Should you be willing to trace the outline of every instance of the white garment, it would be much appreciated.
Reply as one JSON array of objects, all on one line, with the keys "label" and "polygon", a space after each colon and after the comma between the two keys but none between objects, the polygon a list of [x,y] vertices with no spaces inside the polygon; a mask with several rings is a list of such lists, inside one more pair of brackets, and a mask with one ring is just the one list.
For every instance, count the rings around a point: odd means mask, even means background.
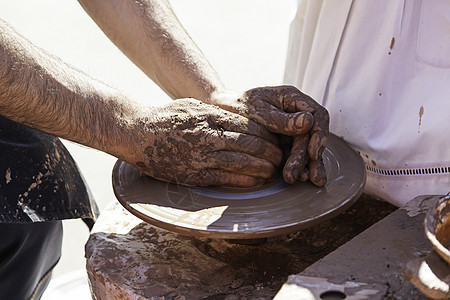
[{"label": "white garment", "polygon": [[401,206],[418,195],[435,194],[447,194],[450,190],[450,0],[405,1],[383,0],[372,1],[368,0],[300,0],[297,14],[291,26],[289,49],[285,79],[286,83],[294,85],[326,107],[330,113],[330,131],[342,138],[359,151],[365,162],[367,171],[366,192],[387,200],[396,205]]}]

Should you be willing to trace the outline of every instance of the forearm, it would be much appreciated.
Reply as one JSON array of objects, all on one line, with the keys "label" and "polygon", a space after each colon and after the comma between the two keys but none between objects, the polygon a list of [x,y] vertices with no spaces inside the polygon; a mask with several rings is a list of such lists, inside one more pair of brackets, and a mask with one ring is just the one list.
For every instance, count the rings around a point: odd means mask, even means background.
[{"label": "forearm", "polygon": [[209,103],[212,94],[222,91],[224,87],[216,73],[204,56],[186,32],[174,14],[167,0],[79,0],[81,5],[110,39],[145,73],[174,99],[191,97]]},{"label": "forearm", "polygon": [[128,138],[125,132],[130,117],[136,109],[135,104],[118,92],[65,64],[61,61],[35,46],[18,34],[4,22],[0,19],[0,114],[12,120],[51,134],[70,140],[119,156],[121,150],[117,146],[124,144],[122,140]]}]

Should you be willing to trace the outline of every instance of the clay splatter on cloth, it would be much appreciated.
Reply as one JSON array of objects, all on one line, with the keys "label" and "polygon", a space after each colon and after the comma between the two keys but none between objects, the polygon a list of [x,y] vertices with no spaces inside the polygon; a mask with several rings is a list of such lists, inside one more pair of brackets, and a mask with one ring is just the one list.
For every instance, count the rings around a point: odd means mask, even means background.
[{"label": "clay splatter on cloth", "polygon": [[424,113],[424,108],[425,107],[421,106],[419,112],[419,122],[418,133],[420,133],[420,129],[422,124],[422,117]]}]

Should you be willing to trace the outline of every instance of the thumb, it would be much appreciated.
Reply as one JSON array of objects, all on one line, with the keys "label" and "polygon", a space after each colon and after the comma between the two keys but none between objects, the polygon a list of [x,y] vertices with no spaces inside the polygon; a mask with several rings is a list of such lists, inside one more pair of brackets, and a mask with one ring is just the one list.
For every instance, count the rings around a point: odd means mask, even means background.
[{"label": "thumb", "polygon": [[308,112],[302,112],[288,113],[278,109],[271,112],[269,118],[261,118],[257,121],[260,123],[272,132],[285,135],[291,136],[302,135],[310,131],[313,126],[314,122],[314,118],[312,114]]}]

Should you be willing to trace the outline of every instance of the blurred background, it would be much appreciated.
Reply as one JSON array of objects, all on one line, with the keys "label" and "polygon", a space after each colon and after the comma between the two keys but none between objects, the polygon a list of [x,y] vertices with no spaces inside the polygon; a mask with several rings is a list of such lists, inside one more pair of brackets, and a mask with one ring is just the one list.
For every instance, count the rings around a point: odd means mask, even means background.
[{"label": "blurred background", "polygon": [[[287,47],[289,24],[295,13],[297,0],[214,0],[171,0],[172,5],[180,21],[216,70],[228,89],[242,91],[259,86],[277,85],[282,83]],[[46,0],[36,1],[17,0],[0,2],[0,17],[35,44],[88,74],[112,86],[138,101],[148,105],[162,105],[170,100],[168,96],[125,57],[109,40],[84,11],[77,1]],[[63,256],[53,273],[53,278],[43,299],[90,299],[85,271],[84,246],[89,236],[88,228],[79,220],[68,220],[64,222]],[[101,152],[66,141],[63,141],[77,162],[101,210],[115,200],[111,184],[111,173],[115,158]]]}]

